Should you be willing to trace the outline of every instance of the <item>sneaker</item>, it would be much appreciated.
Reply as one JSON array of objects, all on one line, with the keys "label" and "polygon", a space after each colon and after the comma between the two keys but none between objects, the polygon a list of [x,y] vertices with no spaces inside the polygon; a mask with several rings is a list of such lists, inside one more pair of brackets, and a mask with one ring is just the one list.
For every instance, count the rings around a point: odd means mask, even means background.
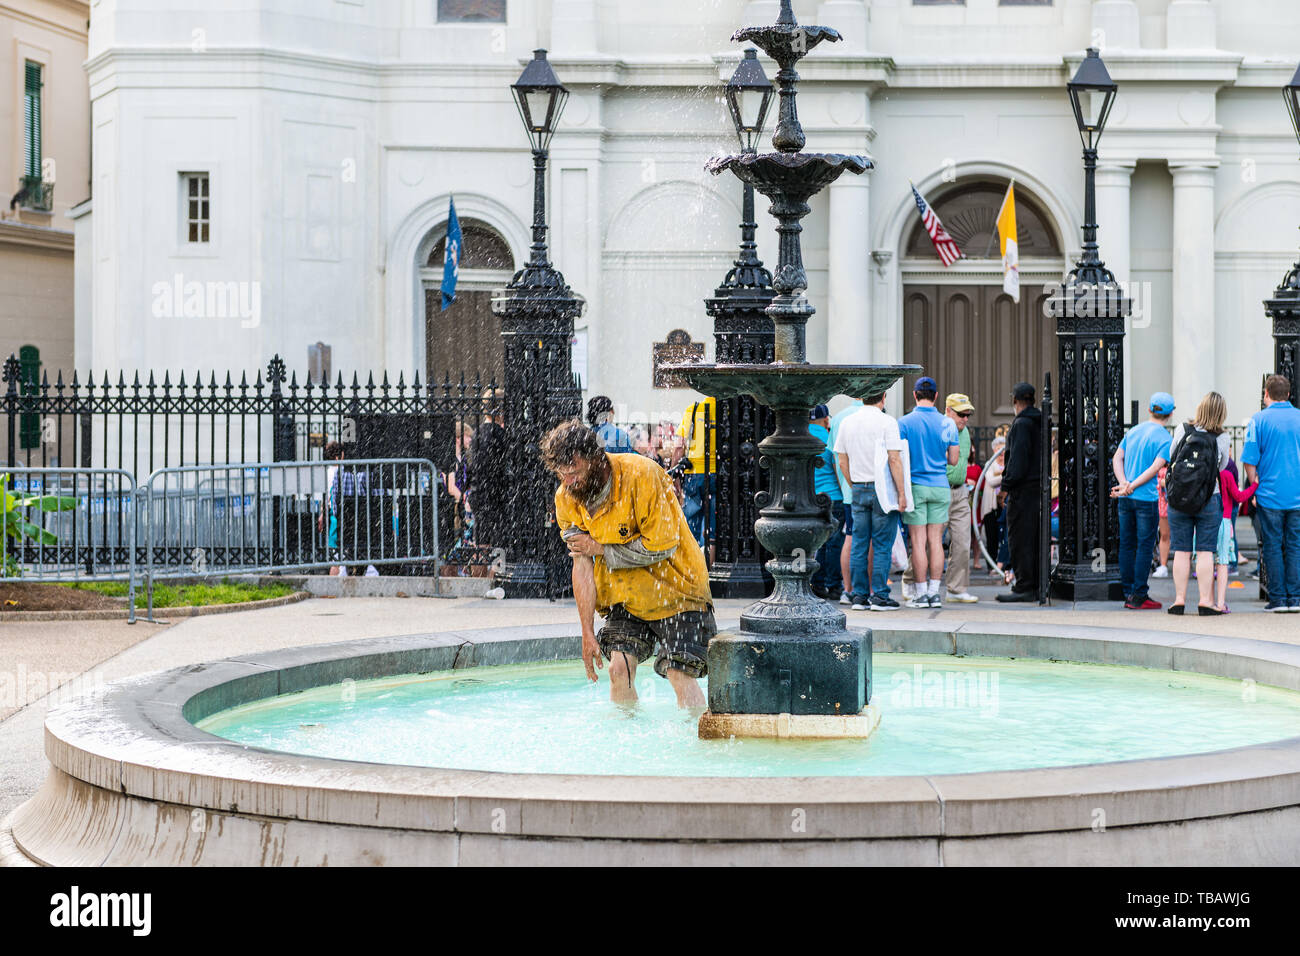
[{"label": "sneaker", "polygon": [[849,606],[854,603],[849,593],[845,592],[840,595],[838,601],[840,605]]},{"label": "sneaker", "polygon": [[1163,605],[1159,602],[1147,598],[1140,604],[1134,603],[1131,599],[1125,601],[1124,608],[1134,610],[1151,610],[1160,609]]},{"label": "sneaker", "polygon": [[1286,609],[1287,613],[1300,613],[1300,605],[1292,604],[1294,605],[1288,605]]},{"label": "sneaker", "polygon": [[1155,578],[1165,578],[1169,577],[1169,568],[1165,565],[1160,565],[1152,572],[1151,576]]},{"label": "sneaker", "polygon": [[927,595],[929,606],[933,609],[941,609],[943,605],[941,595],[937,593]]},{"label": "sneaker", "polygon": [[1284,605],[1270,602],[1265,606],[1264,610],[1268,612],[1279,613],[1287,613],[1289,609]]},{"label": "sneaker", "polygon": [[928,609],[931,607],[930,601],[928,595],[921,595],[912,597],[906,601],[905,606],[909,608]]},{"label": "sneaker", "polygon": [[958,603],[976,603],[980,598],[968,592],[955,593],[949,590],[946,597],[950,601]]},{"label": "sneaker", "polygon": [[863,611],[869,609],[868,599],[854,596],[851,606],[851,609],[857,611]]},{"label": "sneaker", "polygon": [[898,610],[900,606],[899,602],[893,600],[888,598],[882,598],[878,596],[873,596],[870,600],[870,611],[884,612]]}]

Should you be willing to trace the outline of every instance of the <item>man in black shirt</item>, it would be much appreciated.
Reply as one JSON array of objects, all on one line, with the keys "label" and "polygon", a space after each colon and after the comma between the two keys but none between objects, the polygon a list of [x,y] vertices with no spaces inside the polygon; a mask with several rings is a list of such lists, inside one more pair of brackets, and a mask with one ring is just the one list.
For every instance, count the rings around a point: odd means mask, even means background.
[{"label": "man in black shirt", "polygon": [[1007,493],[1007,515],[1010,556],[1016,578],[1011,593],[996,595],[999,602],[1028,602],[1037,600],[1040,553],[1041,471],[1041,411],[1034,405],[1036,394],[1032,384],[1021,382],[1014,387],[1012,395],[1016,416],[1008,435],[1002,486]]},{"label": "man in black shirt", "polygon": [[474,536],[476,544],[486,547],[503,547],[505,540],[505,522],[508,518],[508,504],[509,490],[507,454],[507,435],[501,410],[502,393],[500,389],[485,389],[482,394],[484,406],[484,421],[474,432],[468,451],[468,502],[474,518]]}]

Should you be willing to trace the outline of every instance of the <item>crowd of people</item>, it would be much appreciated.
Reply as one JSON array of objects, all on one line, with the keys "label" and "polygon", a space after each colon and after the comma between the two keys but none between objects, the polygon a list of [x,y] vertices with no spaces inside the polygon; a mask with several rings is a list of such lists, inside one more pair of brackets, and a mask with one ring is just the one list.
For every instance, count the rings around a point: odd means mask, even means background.
[{"label": "crowd of people", "polygon": [[1300,411],[1290,401],[1290,382],[1282,375],[1272,375],[1266,379],[1262,410],[1251,417],[1242,451],[1246,485],[1243,489],[1225,423],[1228,413],[1225,398],[1214,390],[1203,396],[1192,417],[1168,431],[1175,409],[1173,397],[1163,392],[1151,396],[1148,421],[1130,430],[1113,458],[1120,523],[1119,568],[1126,609],[1153,610],[1163,606],[1149,597],[1147,583],[1158,546],[1157,572],[1166,567],[1169,551],[1173,554],[1174,599],[1166,611],[1177,616],[1186,613],[1188,593],[1194,565],[1198,616],[1213,616],[1230,612],[1226,599],[1230,576],[1237,565],[1236,522],[1241,508],[1249,506],[1257,534],[1268,612],[1300,612]]},{"label": "crowd of people", "polygon": [[[979,601],[970,591],[971,573],[984,571],[1010,586],[998,602],[1037,601],[1041,571],[1042,421],[1033,385],[1022,382],[1012,388],[1013,422],[998,426],[984,465],[973,459],[970,420],[976,409],[967,395],[953,391],[940,402],[937,382],[927,375],[914,383],[911,410],[896,419],[887,412],[885,394],[860,395],[833,417],[825,404],[811,409],[808,431],[827,446],[815,471],[815,493],[828,497],[833,532],[818,551],[811,589],[819,596],[860,610],[883,611]],[[1142,611],[1162,608],[1149,594],[1149,578],[1172,576],[1176,593],[1168,613],[1185,614],[1188,588],[1195,579],[1197,615],[1228,614],[1227,587],[1237,569],[1236,522],[1247,513],[1256,530],[1269,611],[1300,611],[1300,411],[1291,403],[1288,379],[1274,375],[1267,380],[1264,408],[1251,419],[1239,464],[1233,460],[1224,397],[1210,391],[1187,420],[1176,422],[1173,396],[1159,391],[1148,401],[1148,420],[1128,431],[1113,459],[1119,526],[1119,573],[1125,608]],[[717,490],[716,403],[712,397],[690,404],[679,421],[620,427],[611,398],[599,394],[588,401],[586,420],[607,454],[638,454],[656,461],[668,474],[692,535],[704,553],[709,554]],[[479,426],[459,429],[457,469],[447,486],[473,516],[477,543],[489,543],[497,515],[493,478],[500,470],[482,467],[505,436],[501,421],[495,414]],[[1054,447],[1050,480],[1055,504],[1057,479]],[[889,579],[899,571],[901,588],[896,597]]]}]

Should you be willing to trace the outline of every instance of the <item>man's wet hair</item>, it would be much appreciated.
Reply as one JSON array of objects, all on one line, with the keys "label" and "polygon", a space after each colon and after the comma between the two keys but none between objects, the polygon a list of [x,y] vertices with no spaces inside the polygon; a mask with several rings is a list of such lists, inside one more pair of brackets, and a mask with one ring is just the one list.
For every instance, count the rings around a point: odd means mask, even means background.
[{"label": "man's wet hair", "polygon": [[594,431],[584,425],[577,419],[571,419],[557,425],[544,436],[540,444],[540,450],[543,463],[549,470],[554,471],[559,467],[573,464],[575,458],[582,458],[589,461],[599,459],[605,452],[603,443]]},{"label": "man's wet hair", "polygon": [[339,441],[330,441],[325,447],[323,454],[326,460],[338,460],[343,458],[344,452],[344,447]]}]

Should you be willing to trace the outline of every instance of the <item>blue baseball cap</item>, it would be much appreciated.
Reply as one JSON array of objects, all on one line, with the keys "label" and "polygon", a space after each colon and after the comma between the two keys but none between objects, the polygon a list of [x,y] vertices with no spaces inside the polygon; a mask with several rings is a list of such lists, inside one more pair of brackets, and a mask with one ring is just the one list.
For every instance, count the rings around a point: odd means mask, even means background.
[{"label": "blue baseball cap", "polygon": [[925,376],[920,378],[915,383],[913,391],[932,390],[938,392],[936,381],[932,377]]},{"label": "blue baseball cap", "polygon": [[1149,404],[1149,410],[1161,415],[1167,415],[1172,413],[1175,408],[1174,398],[1169,393],[1163,392],[1157,392],[1151,396]]},{"label": "blue baseball cap", "polygon": [[810,412],[810,421],[816,421],[830,416],[828,405],[820,404],[813,407]]}]

